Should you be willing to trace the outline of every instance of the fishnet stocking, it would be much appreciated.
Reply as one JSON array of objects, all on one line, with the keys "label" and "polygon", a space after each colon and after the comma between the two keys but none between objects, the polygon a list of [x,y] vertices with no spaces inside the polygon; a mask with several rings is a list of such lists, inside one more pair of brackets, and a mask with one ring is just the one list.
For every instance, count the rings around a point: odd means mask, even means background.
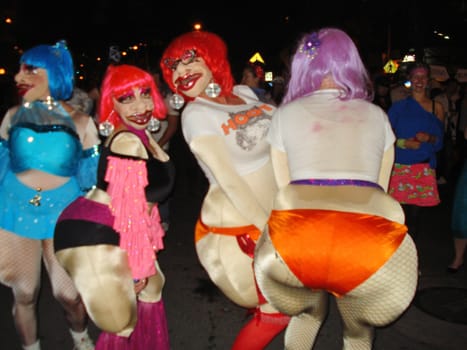
[{"label": "fishnet stocking", "polygon": [[[344,324],[344,350],[371,350],[373,338],[373,328],[386,325],[392,322],[404,312],[411,302],[416,291],[418,268],[416,248],[411,237],[407,234],[401,245],[385,265],[359,286],[344,296],[336,299],[337,306],[341,314]],[[327,311],[326,291],[312,291],[303,287],[299,280],[293,275],[279,255],[275,250],[266,232],[259,240],[255,257],[255,271],[258,283],[267,300],[281,312],[290,315],[294,315],[287,329],[285,339],[285,346],[287,350],[307,350],[311,349]]]},{"label": "fishnet stocking", "polygon": [[16,329],[23,345],[29,345],[35,343],[37,339],[37,329],[36,306],[38,294],[40,286],[41,256],[41,250],[40,241],[36,240],[27,239],[0,229],[0,239],[1,243],[0,254],[0,282],[11,288],[14,297],[13,310],[13,316]]},{"label": "fishnet stocking", "polygon": [[82,332],[86,328],[87,320],[87,314],[78,292],[72,280],[64,269],[59,263],[54,253],[53,244],[53,239],[42,240],[43,255],[44,263],[47,270],[52,288],[53,295],[65,310],[65,316],[73,330],[77,332]]},{"label": "fishnet stocking", "polygon": [[303,284],[294,276],[281,258],[275,251],[268,234],[263,234],[258,242],[258,248],[255,258],[255,272],[258,284],[266,298],[269,302],[281,312],[293,316],[287,328],[285,336],[285,348],[288,350],[307,350],[311,349],[317,334],[326,315],[328,306],[327,299],[327,293],[324,291],[313,291],[303,287]]},{"label": "fishnet stocking", "polygon": [[359,286],[341,298],[337,298],[336,302],[344,323],[344,350],[350,350],[371,349],[373,334],[372,328],[386,325],[392,322],[404,312],[412,300],[416,291],[418,271],[417,252],[411,236],[407,235],[399,248],[381,269]]}]

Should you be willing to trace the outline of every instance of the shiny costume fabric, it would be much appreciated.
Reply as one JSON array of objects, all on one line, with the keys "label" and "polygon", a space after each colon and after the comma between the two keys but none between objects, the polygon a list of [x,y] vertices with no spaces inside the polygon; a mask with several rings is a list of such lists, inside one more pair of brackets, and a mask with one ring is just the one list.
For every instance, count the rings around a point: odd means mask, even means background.
[{"label": "shiny costume fabric", "polygon": [[[11,289],[14,297],[13,313],[16,329],[23,344],[34,342],[37,338],[38,321],[35,312],[35,307],[40,288],[41,266],[45,266],[51,284],[53,295],[64,309],[72,328],[85,319],[85,309],[78,303],[79,295],[71,279],[59,265],[55,258],[52,243],[55,224],[60,213],[68,204],[95,184],[99,150],[99,145],[90,146],[92,141],[98,143],[98,138],[91,135],[93,122],[89,116],[73,111],[66,111],[61,103],[48,104],[41,101],[36,101],[11,108],[4,117],[2,125],[2,136],[6,138],[0,140],[0,234],[3,248],[0,255],[0,281]],[[89,136],[84,150],[80,141],[77,129],[80,125],[80,131]],[[69,180],[58,181],[51,175],[60,176]],[[47,189],[36,187],[37,180]],[[23,183],[20,179],[30,180]]]},{"label": "shiny costume fabric", "polygon": [[[280,311],[292,317],[285,334],[285,349],[306,350],[311,349],[328,311],[328,295],[333,294],[343,322],[343,349],[371,349],[375,327],[384,326],[397,319],[412,301],[417,286],[417,252],[412,239],[407,233],[407,228],[402,222],[402,210],[397,202],[384,192],[370,187],[290,185],[280,191],[266,229],[257,243],[254,268],[259,287],[266,299]],[[292,203],[303,208],[285,208]],[[342,209],[351,206],[354,211],[350,212]],[[369,202],[374,208],[368,208]]]},{"label": "shiny costume fabric", "polygon": [[[23,237],[34,239],[47,239],[53,237],[54,226],[61,211],[73,200],[96,183],[95,177],[99,155],[99,146],[83,150],[70,115],[59,105],[50,110],[41,102],[34,102],[29,107],[21,106],[12,118],[8,141],[3,139],[0,145],[0,153],[2,157],[0,163],[0,227]],[[44,191],[28,187],[18,181],[15,174],[31,169],[33,169],[60,176],[70,177],[69,181],[60,187]]]},{"label": "shiny costume fabric", "polygon": [[[391,256],[400,245],[407,231],[407,226],[372,215],[324,210],[304,210],[297,209],[286,211],[272,211],[269,223],[269,232],[271,241],[290,269],[305,286],[311,289],[324,289],[337,296],[342,296],[359,285],[378,270]],[[306,248],[307,255],[300,254]],[[326,260],[326,264],[321,263]]]},{"label": "shiny costume fabric", "polygon": [[[0,186],[0,220],[0,227],[16,234],[20,236],[32,239],[49,239],[53,237],[55,224],[62,210],[82,192],[76,178],[72,178],[62,186],[54,189],[40,192],[21,183],[12,172],[8,172]],[[33,205],[31,202],[35,196],[40,196],[40,205]]]}]

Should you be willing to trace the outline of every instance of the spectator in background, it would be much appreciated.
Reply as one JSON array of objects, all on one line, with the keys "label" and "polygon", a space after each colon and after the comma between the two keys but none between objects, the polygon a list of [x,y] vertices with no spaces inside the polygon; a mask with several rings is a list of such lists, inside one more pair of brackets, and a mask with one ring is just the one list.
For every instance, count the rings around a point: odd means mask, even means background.
[{"label": "spectator in background", "polygon": [[394,83],[391,85],[390,90],[390,96],[391,102],[392,104],[407,97],[411,94],[410,90],[406,85],[408,78],[407,80],[407,75],[405,71],[399,70],[395,73],[395,75],[393,81]]},{"label": "spectator in background", "polygon": [[293,45],[288,45],[280,50],[278,58],[279,60],[279,66],[277,74],[273,79],[271,91],[271,96],[276,106],[280,105],[284,96],[287,84],[290,77],[290,62],[293,48],[292,50]]},{"label": "spectator in background", "polygon": [[284,78],[281,76],[275,76],[273,80],[273,85],[271,91],[271,96],[276,106],[280,105],[284,95],[286,87],[286,83]]},{"label": "spectator in background", "polygon": [[392,172],[389,187],[389,193],[402,204],[405,213],[407,226],[411,235],[415,239],[418,233],[419,212],[421,207],[438,205],[440,201],[436,179],[437,153],[443,146],[444,124],[444,110],[442,104],[429,98],[427,89],[430,77],[429,66],[423,63],[414,63],[409,69],[409,73],[411,96],[393,103],[388,112],[389,118],[396,137],[395,163]]},{"label": "spectator in background", "polygon": [[249,86],[254,92],[258,97],[259,100],[266,103],[274,105],[276,104],[272,98],[269,86],[265,83],[265,74],[264,67],[259,61],[254,63],[248,63],[244,68],[242,74],[241,84]]},{"label": "spectator in background", "polygon": [[[464,83],[460,90],[459,113],[457,143],[459,150],[460,163],[463,165],[456,182],[451,217],[451,229],[453,236],[453,240],[454,256],[447,268],[448,273],[457,273],[463,266],[465,253],[467,246],[467,154],[466,150],[467,142],[467,98],[465,92],[466,85]],[[462,131],[462,137],[459,136]]]},{"label": "spectator in background", "polygon": [[93,101],[89,96],[87,92],[80,88],[75,86],[73,90],[72,97],[66,102],[69,104],[75,109],[80,111],[91,116],[91,115],[93,108]]},{"label": "spectator in background", "polygon": [[[447,270],[450,273],[456,273],[463,267],[464,261],[464,257],[467,246],[467,160],[463,160],[463,167],[458,178],[455,190],[451,218],[451,229],[453,236],[454,256],[450,264],[448,265]],[[464,131],[463,139],[467,139],[467,127]]]},{"label": "spectator in background", "polygon": [[374,80],[374,94],[373,103],[380,106],[383,110],[387,112],[390,107],[392,103],[390,93],[390,79],[383,75],[379,75]]},{"label": "spectator in background", "polygon": [[459,170],[459,164],[461,164],[459,152],[459,144],[463,144],[463,134],[458,131],[459,108],[458,103],[460,96],[460,87],[458,83],[455,79],[448,79],[446,82],[438,83],[438,87],[431,88],[430,94],[431,98],[439,103],[443,106],[444,114],[444,140],[443,147],[438,154],[438,164],[437,175],[439,184],[451,183],[454,186]]},{"label": "spectator in background", "polygon": [[460,83],[460,97],[458,103],[458,110],[459,116],[457,129],[458,135],[458,143],[460,163],[463,163],[467,156],[467,141],[464,136],[467,128],[467,83]]}]

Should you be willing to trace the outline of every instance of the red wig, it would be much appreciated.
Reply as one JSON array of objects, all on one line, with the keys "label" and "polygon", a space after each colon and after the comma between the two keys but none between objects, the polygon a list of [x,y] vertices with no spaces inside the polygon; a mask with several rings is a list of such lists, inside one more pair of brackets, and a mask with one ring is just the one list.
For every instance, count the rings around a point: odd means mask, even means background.
[{"label": "red wig", "polygon": [[135,66],[124,64],[120,65],[110,65],[107,69],[101,87],[101,95],[99,107],[99,123],[107,121],[111,122],[117,128],[122,122],[119,116],[114,111],[114,106],[113,97],[118,97],[133,90],[133,88],[150,88],[152,99],[154,104],[153,117],[160,119],[164,119],[167,113],[167,109],[163,99],[151,75],[147,72]]},{"label": "red wig", "polygon": [[173,71],[163,63],[167,59],[177,59],[183,55],[187,50],[194,50],[197,57],[203,58],[212,73],[214,82],[218,84],[221,88],[220,96],[230,95],[233,89],[234,81],[227,55],[227,47],[223,40],[216,34],[204,31],[192,31],[179,36],[172,41],[165,50],[160,61],[160,66],[164,79],[172,91],[176,92],[176,87],[172,81]]}]

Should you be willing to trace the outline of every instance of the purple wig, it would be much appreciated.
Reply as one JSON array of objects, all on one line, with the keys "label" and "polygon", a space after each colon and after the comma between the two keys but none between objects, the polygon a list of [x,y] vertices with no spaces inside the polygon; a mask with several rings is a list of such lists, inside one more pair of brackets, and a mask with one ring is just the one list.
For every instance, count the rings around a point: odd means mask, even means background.
[{"label": "purple wig", "polygon": [[373,90],[371,80],[359,54],[358,50],[351,38],[342,30],[335,28],[323,28],[316,32],[305,34],[300,40],[296,51],[291,62],[290,78],[285,96],[282,103],[287,103],[320,89],[321,83],[326,76],[330,75],[342,91],[340,98],[344,100],[355,99],[363,99],[371,101],[373,97]]}]

